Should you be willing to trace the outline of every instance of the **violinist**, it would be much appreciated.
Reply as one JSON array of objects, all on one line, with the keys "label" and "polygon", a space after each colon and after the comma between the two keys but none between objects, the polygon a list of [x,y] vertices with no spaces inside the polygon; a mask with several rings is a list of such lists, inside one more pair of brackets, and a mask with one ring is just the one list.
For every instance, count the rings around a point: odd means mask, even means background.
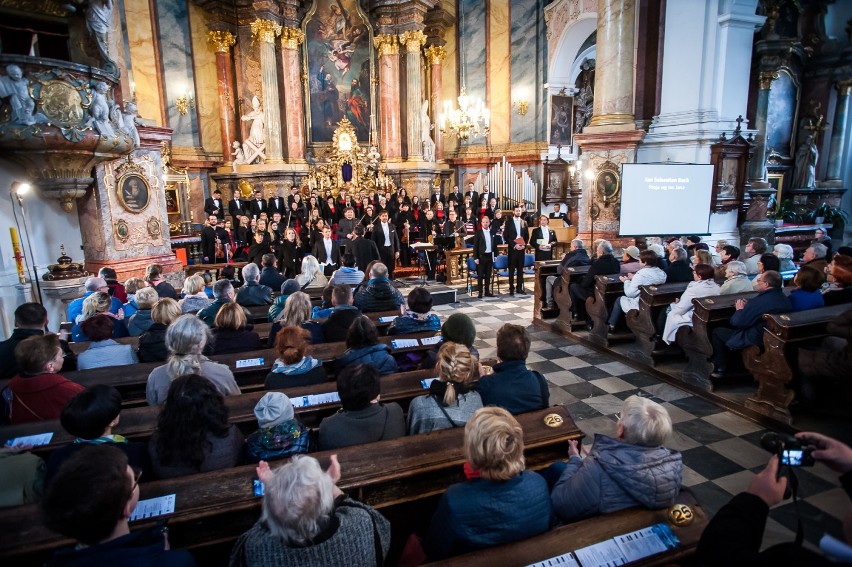
[{"label": "violinist", "polygon": [[351,207],[346,207],[343,214],[343,218],[339,220],[337,228],[337,239],[340,240],[354,238],[354,229],[357,223],[355,216],[355,210]]},{"label": "violinist", "polygon": [[465,227],[464,222],[458,219],[455,210],[451,209],[448,213],[448,219],[443,225],[441,234],[447,236],[465,236],[467,233]]},{"label": "violinist", "polygon": [[216,263],[217,254],[224,260],[224,243],[228,240],[228,236],[223,228],[218,225],[218,217],[214,214],[209,215],[207,225],[201,230],[201,239],[202,257],[204,263]]}]

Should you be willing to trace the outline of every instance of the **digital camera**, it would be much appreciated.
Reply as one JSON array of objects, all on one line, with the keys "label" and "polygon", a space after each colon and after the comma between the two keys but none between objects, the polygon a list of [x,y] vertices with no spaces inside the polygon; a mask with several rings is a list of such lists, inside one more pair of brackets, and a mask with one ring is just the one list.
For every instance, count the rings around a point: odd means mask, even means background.
[{"label": "digital camera", "polygon": [[793,467],[804,466],[813,466],[814,464],[812,453],[816,447],[803,443],[794,437],[788,435],[770,432],[763,435],[760,440],[762,447],[771,453],[778,455],[781,464]]}]

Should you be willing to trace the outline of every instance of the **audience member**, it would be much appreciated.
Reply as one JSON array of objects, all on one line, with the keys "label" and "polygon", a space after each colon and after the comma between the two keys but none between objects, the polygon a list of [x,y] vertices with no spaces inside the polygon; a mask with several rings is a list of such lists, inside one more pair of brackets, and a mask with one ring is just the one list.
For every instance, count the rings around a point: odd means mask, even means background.
[{"label": "audience member", "polygon": [[212,331],[213,339],[213,354],[217,355],[238,353],[261,349],[262,345],[259,335],[248,327],[248,322],[243,307],[235,303],[227,303],[217,313]]},{"label": "audience member", "polygon": [[[692,265],[704,264],[708,264],[708,265],[712,263],[712,256],[708,250],[700,249],[695,249],[692,258]],[[700,246],[703,243],[699,243]]]},{"label": "audience member", "polygon": [[591,261],[582,241],[583,240],[575,239],[570,242],[570,251],[564,255],[560,264],[557,268],[557,276],[548,276],[546,279],[546,291],[545,300],[548,308],[555,308],[555,304],[553,298],[553,289],[556,282],[562,275],[565,269],[580,266],[585,266],[590,265]]},{"label": "audience member", "polygon": [[84,299],[82,311],[74,322],[71,332],[71,337],[74,342],[84,342],[90,340],[82,330],[81,325],[85,320],[99,314],[103,314],[114,319],[113,338],[120,338],[128,336],[127,328],[123,310],[119,309],[117,314],[113,314],[110,310],[111,300],[107,292],[95,292]]},{"label": "audience member", "polygon": [[323,472],[314,457],[297,455],[291,461],[272,471],[264,460],[257,466],[257,475],[264,485],[263,511],[260,520],[248,531],[240,537],[233,549],[230,564],[251,567],[313,565],[383,565],[390,547],[391,531],[389,522],[376,510],[347,497],[336,485],[340,478],[340,467],[336,455],[332,455],[328,472]]},{"label": "audience member", "polygon": [[219,274],[219,278],[220,280],[224,279],[229,281],[235,289],[239,288],[243,285],[243,281],[239,280],[237,273],[235,265],[227,265],[222,268]]},{"label": "audience member", "polygon": [[472,389],[479,376],[479,362],[465,345],[447,342],[443,344],[438,355],[438,362],[436,368],[437,378],[429,384],[429,394],[413,399],[408,410],[408,435],[426,433],[442,429],[461,427],[471,418],[475,411],[483,406],[480,394]]},{"label": "audience member", "polygon": [[177,293],[173,286],[164,279],[163,276],[164,271],[162,266],[158,264],[152,264],[146,267],[146,274],[144,279],[150,287],[153,287],[157,292],[159,298],[171,298],[177,301],[179,298]]},{"label": "audience member", "polygon": [[328,280],[324,273],[322,268],[319,264],[318,260],[313,255],[308,255],[303,258],[301,268],[301,273],[295,278],[302,291],[315,290],[323,290],[328,284]]},{"label": "audience member", "polygon": [[[44,336],[47,328],[48,318],[46,309],[40,303],[24,303],[17,307],[14,313],[14,323],[15,327],[11,335],[7,340],[0,342],[0,379],[7,380],[19,372],[15,356],[15,350],[18,344],[27,338],[33,336]],[[69,347],[67,341],[59,337],[61,347],[64,354],[63,364],[57,370],[72,371],[76,369],[76,357]]]},{"label": "audience member", "polygon": [[98,277],[103,278],[107,284],[109,294],[123,303],[127,302],[128,298],[125,286],[118,281],[116,271],[112,268],[104,266],[98,271]]},{"label": "audience member", "polygon": [[[668,258],[669,254],[661,244],[656,243],[652,243],[647,246],[647,249],[653,251],[657,256],[659,260],[659,267],[665,271],[667,271],[670,265]],[[690,279],[684,281],[691,281],[691,271],[690,274]]]},{"label": "audience member", "polygon": [[345,284],[342,284],[333,286],[331,300],[333,308],[331,313],[324,322],[320,325],[323,337],[326,342],[338,342],[346,340],[349,329],[354,321],[361,316],[360,310],[353,305],[353,295],[351,287]]},{"label": "audience member", "polygon": [[129,336],[138,336],[149,329],[153,322],[151,318],[151,310],[159,298],[155,289],[150,287],[139,290],[135,295],[135,299],[138,309],[127,321],[127,329]]},{"label": "audience member", "polygon": [[749,299],[738,299],[735,305],[736,311],[729,320],[732,328],[724,327],[715,328],[712,335],[714,372],[710,375],[715,379],[724,378],[730,351],[740,351],[750,346],[763,344],[764,314],[784,313],[790,311],[792,307],[789,300],[782,290],[782,280],[780,274],[774,271],[768,271],[756,276],[758,295]]},{"label": "audience member", "polygon": [[724,282],[721,286],[720,291],[721,295],[744,293],[753,291],[753,284],[748,278],[746,266],[741,262],[734,260],[720,266],[724,271]]},{"label": "audience member", "polygon": [[639,298],[642,285],[658,285],[666,283],[666,273],[659,266],[659,257],[652,251],[646,250],[640,253],[640,271],[620,276],[620,280],[624,283],[624,295],[614,303],[608,321],[610,332],[614,332],[616,327],[623,315],[632,310],[637,310],[639,306]]},{"label": "audience member", "polygon": [[245,284],[238,290],[234,301],[238,304],[244,306],[269,305],[273,303],[272,294],[272,289],[267,286],[258,284],[259,276],[259,269],[255,263],[247,263],[242,270],[242,274]]},{"label": "audience member", "polygon": [[221,395],[237,395],[241,393],[229,368],[225,365],[213,362],[202,355],[205,347],[211,340],[211,330],[201,321],[193,315],[182,315],[166,330],[166,348],[170,351],[167,363],[154,369],[150,374],[147,381],[146,396],[149,405],[160,405],[165,402],[171,382],[184,374],[198,373],[211,382]]},{"label": "audience member", "polygon": [[825,306],[823,296],[820,290],[823,275],[816,272],[813,268],[807,267],[803,267],[796,274],[793,280],[795,288],[788,297],[792,307],[792,311],[801,311]]},{"label": "audience member", "polygon": [[714,262],[714,266],[718,266],[721,265],[722,261],[721,257],[723,249],[730,244],[727,240],[723,239],[718,239],[715,245],[713,252]]},{"label": "audience member", "polygon": [[1,394],[8,408],[8,421],[12,424],[58,419],[63,408],[69,400],[83,389],[83,387],[59,375],[58,371],[62,368],[64,356],[59,339],[56,335],[30,336],[16,346],[14,354],[19,371],[8,383]]},{"label": "audience member", "polygon": [[72,301],[69,305],[67,311],[69,321],[75,322],[82,312],[84,300],[95,293],[100,292],[106,293],[110,298],[109,307],[110,312],[117,315],[122,307],[122,302],[116,298],[109,296],[109,286],[103,278],[97,277],[90,277],[84,282],[85,294],[81,297]]},{"label": "audience member", "polygon": [[163,479],[228,468],[240,464],[244,441],[243,435],[236,426],[228,424],[228,409],[222,396],[211,381],[195,374],[186,374],[175,379],[170,385],[165,404],[161,409],[156,430],[149,441],[148,452],[156,477]]},{"label": "audience member", "polygon": [[573,283],[569,286],[569,291],[572,302],[572,317],[576,319],[586,316],[585,305],[586,299],[593,295],[597,275],[605,275],[618,274],[620,270],[620,265],[618,261],[613,255],[612,245],[607,241],[601,240],[595,248],[597,257],[592,263],[590,268],[581,281]]},{"label": "audience member", "polygon": [[264,285],[274,290],[281,289],[281,285],[288,279],[278,271],[275,254],[270,253],[268,254],[263,254],[261,262],[262,268],[259,280],[259,285]]},{"label": "audience member", "polygon": [[112,445],[88,446],[69,458],[63,465],[47,490],[41,506],[45,523],[48,528],[78,542],[76,546],[57,552],[51,565],[79,566],[84,565],[156,565],[162,567],[191,567],[196,564],[189,552],[182,550],[170,550],[162,525],[155,524],[148,528],[131,532],[128,525],[129,519],[139,500],[139,471],[134,471],[129,464],[126,454]]},{"label": "audience member", "polygon": [[380,404],[380,375],[374,366],[367,364],[353,364],[342,369],[337,376],[338,393],[341,401],[342,411],[322,420],[319,430],[319,450],[322,451],[401,437],[405,435],[406,425],[401,407],[397,403]]},{"label": "audience member", "polygon": [[500,362],[493,367],[493,374],[482,377],[475,387],[480,394],[484,405],[495,405],[506,409],[513,414],[517,414],[549,407],[549,390],[544,376],[537,371],[528,369],[526,365],[526,359],[529,353],[531,341],[527,332],[522,326],[506,323],[498,330],[496,339],[497,347],[497,357]]},{"label": "audience member", "polygon": [[552,491],[553,510],[562,522],[571,522],[595,515],[609,513],[636,506],[658,509],[673,505],[680,491],[682,476],[682,458],[680,453],[663,447],[663,443],[672,434],[672,421],[665,408],[650,399],[634,395],[624,401],[617,424],[615,438],[600,434],[595,435],[594,442],[586,458],[582,458],[580,442],[569,440],[569,459],[562,472]]},{"label": "audience member", "polygon": [[234,300],[235,296],[235,290],[230,280],[224,279],[220,279],[214,283],[213,288],[214,300],[209,306],[202,309],[197,313],[197,317],[211,328],[215,323],[215,318],[222,306]]},{"label": "audience member", "polygon": [[333,287],[331,285],[327,285],[322,291],[322,296],[320,305],[316,305],[312,307],[311,317],[314,319],[323,319],[328,317],[331,313],[333,309],[332,298]]},{"label": "audience member", "polygon": [[274,299],[273,303],[269,308],[268,315],[269,321],[276,321],[283,311],[288,298],[294,293],[300,291],[300,287],[298,283],[295,279],[287,279],[280,287],[280,295]]},{"label": "audience member", "polygon": [[139,362],[153,362],[166,361],[168,357],[168,350],[165,343],[167,328],[182,315],[181,308],[177,302],[169,297],[157,301],[152,310],[152,326],[138,338],[138,353]]},{"label": "audience member", "polygon": [[845,304],[852,302],[852,257],[836,254],[833,259],[826,269],[830,281],[829,285],[822,289],[823,299],[826,306]]},{"label": "audience member", "polygon": [[420,369],[435,369],[438,359],[438,353],[443,344],[450,342],[461,344],[467,347],[476,358],[480,358],[477,350],[473,345],[476,338],[476,331],[474,323],[468,315],[461,313],[454,313],[448,317],[441,327],[441,340],[430,349],[423,354],[423,358],[419,366]]},{"label": "audience member", "polygon": [[766,240],[761,237],[753,237],[749,239],[745,249],[745,258],[740,260],[745,264],[749,275],[753,275],[758,273],[758,262],[762,254],[766,253],[768,246]]},{"label": "audience member", "polygon": [[378,334],[375,324],[368,317],[361,315],[353,321],[347,334],[346,341],[347,350],[337,361],[336,367],[338,371],[351,365],[365,364],[375,367],[381,375],[393,374],[398,371],[398,365],[391,353],[391,349],[386,345],[378,341]]},{"label": "audience member", "polygon": [[251,434],[246,440],[246,450],[248,458],[251,462],[255,462],[279,459],[297,454],[310,452],[310,429],[299,422],[295,417],[293,405],[286,394],[279,392],[266,392],[253,409],[258,422],[259,430]]},{"label": "audience member", "polygon": [[197,313],[201,310],[210,306],[212,302],[208,297],[206,289],[206,285],[204,277],[198,274],[196,274],[185,279],[184,284],[183,291],[185,295],[179,302],[182,313]]},{"label": "audience member", "polygon": [[44,486],[45,464],[43,460],[29,451],[31,447],[2,445],[0,449],[0,508],[9,508],[38,502],[42,496]]},{"label": "audience member", "polygon": [[275,337],[275,349],[278,356],[266,378],[264,386],[267,389],[280,389],[311,385],[326,382],[328,378],[321,360],[313,358],[310,354],[309,331],[297,326],[288,326],[281,329]]},{"label": "audience member", "polygon": [[766,271],[779,271],[780,265],[780,261],[774,254],[768,253],[763,253],[758,260],[758,274],[763,273]]},{"label": "audience member", "polygon": [[297,291],[289,296],[284,306],[284,309],[272,325],[268,339],[268,346],[274,347],[275,342],[275,338],[281,329],[288,326],[294,326],[303,328],[309,331],[311,336],[310,342],[313,344],[320,344],[325,342],[320,325],[316,322],[310,320],[312,310],[310,297],[305,292]]},{"label": "audience member", "polygon": [[780,243],[774,245],[772,253],[780,260],[780,266],[779,271],[784,272],[793,271],[797,269],[793,261],[794,253],[793,247],[787,244]]},{"label": "audience member", "polygon": [[696,235],[691,235],[686,237],[686,251],[688,255],[694,253],[698,246],[701,242],[701,237]]},{"label": "audience member", "polygon": [[415,287],[409,292],[407,300],[407,309],[403,308],[402,315],[396,318],[391,324],[388,330],[388,335],[399,335],[440,330],[441,323],[439,316],[432,311],[433,301],[431,294],[425,287]]},{"label": "audience member", "polygon": [[669,264],[665,269],[666,283],[690,282],[693,281],[693,270],[688,263],[687,252],[682,248],[675,248],[669,254]]},{"label": "audience member", "polygon": [[430,561],[484,548],[520,540],[545,532],[550,528],[551,514],[551,500],[546,481],[539,475],[525,469],[523,431],[517,421],[503,408],[485,407],[478,410],[465,426],[464,452],[470,470],[467,481],[450,486],[442,497],[434,514],[423,547]]},{"label": "audience member", "polygon": [[95,368],[136,364],[138,360],[131,344],[120,344],[111,338],[113,334],[113,319],[105,315],[101,314],[90,318],[82,323],[82,331],[91,340],[88,348],[77,356],[77,370],[86,370]]},{"label": "audience member", "polygon": [[388,268],[382,263],[376,262],[369,271],[370,279],[366,286],[361,288],[355,296],[354,305],[364,313],[396,310],[405,302],[402,295],[392,283],[388,277]]},{"label": "audience member", "polygon": [[694,281],[689,283],[682,295],[669,306],[662,335],[662,340],[668,344],[675,343],[677,331],[680,327],[687,326],[692,327],[692,319],[694,308],[692,300],[696,298],[718,296],[722,291],[714,279],[714,268],[707,264],[699,264],[695,266]]},{"label": "audience member", "polygon": [[814,236],[815,235],[813,242],[821,244],[826,247],[826,258],[831,258],[833,245],[832,240],[825,230],[821,226],[815,230]]},{"label": "audience member", "polygon": [[131,466],[135,469],[149,470],[150,466],[146,446],[142,443],[128,441],[124,436],[112,434],[113,430],[119,423],[122,406],[122,396],[115,387],[100,384],[92,386],[74,396],[61,412],[60,422],[64,430],[75,438],[74,442],[66,444],[50,453],[46,468],[45,483],[49,484],[58,471],[62,463],[87,446],[107,444],[117,447],[125,453]]},{"label": "audience member", "polygon": [[[721,263],[716,270],[716,280],[725,280],[725,271],[727,264],[728,264],[734,261],[739,261],[740,251],[736,246],[730,245],[726,245],[720,252]],[[745,264],[743,264],[744,268]]]},{"label": "audience member", "polygon": [[127,293],[127,301],[122,306],[126,318],[132,316],[138,308],[135,301],[135,295],[139,289],[144,289],[147,285],[143,279],[139,278],[130,278],[124,282],[125,289]]},{"label": "audience member", "polygon": [[620,274],[625,275],[635,273],[641,269],[640,260],[640,251],[638,247],[634,246],[628,246],[623,250],[620,268]]},{"label": "audience member", "polygon": [[828,263],[827,254],[827,247],[820,243],[813,243],[804,251],[801,267],[807,266],[816,269],[819,273],[823,275],[823,283],[825,280],[825,274]]},{"label": "audience member", "polygon": [[354,287],[363,282],[365,273],[357,268],[354,255],[348,252],[341,257],[342,267],[335,271],[332,275],[329,281],[329,285],[335,285],[346,284]]}]

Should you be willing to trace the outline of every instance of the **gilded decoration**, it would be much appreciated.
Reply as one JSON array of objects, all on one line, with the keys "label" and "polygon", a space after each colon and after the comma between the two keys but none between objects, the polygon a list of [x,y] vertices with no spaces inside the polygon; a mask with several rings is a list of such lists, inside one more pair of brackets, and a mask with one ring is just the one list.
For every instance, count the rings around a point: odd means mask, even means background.
[{"label": "gilded decoration", "polygon": [[431,46],[425,49],[425,53],[427,61],[431,65],[441,64],[446,57],[446,51],[445,47],[441,46]]},{"label": "gilded decoration", "polygon": [[130,236],[130,228],[127,222],[124,219],[120,219],[115,223],[114,228],[115,236],[120,242],[125,243],[129,240]]},{"label": "gilded decoration", "polygon": [[160,238],[162,234],[161,223],[157,218],[152,216],[148,220],[146,224],[147,228],[147,232],[152,239],[156,239]]},{"label": "gilded decoration", "polygon": [[322,191],[330,189],[335,197],[339,196],[339,191],[344,188],[351,191],[383,189],[387,191],[393,191],[395,186],[393,180],[385,174],[384,166],[379,163],[379,155],[375,148],[366,150],[359,145],[357,136],[352,124],[345,118],[339,122],[333,134],[331,146],[326,154],[320,157],[321,163],[311,166],[303,187],[309,191],[315,189]]},{"label": "gilded decoration", "polygon": [[37,13],[48,16],[65,17],[69,14],[69,9],[67,8],[68,2],[58,2],[51,0],[0,0],[0,7],[18,10],[27,13]]},{"label": "gilded decoration", "polygon": [[399,45],[397,37],[398,36],[385,34],[386,35],[379,35],[374,38],[374,44],[378,52],[379,56],[390,55],[397,55],[399,52]]},{"label": "gilded decoration", "polygon": [[264,20],[259,18],[251,23],[251,31],[253,36],[260,41],[268,43],[274,43],[277,36],[281,35],[282,26],[271,20]]},{"label": "gilded decoration", "polygon": [[843,96],[848,96],[852,90],[852,80],[846,80],[838,81],[836,85],[839,94]]},{"label": "gilded decoration", "polygon": [[426,40],[425,34],[422,31],[418,30],[416,31],[407,31],[401,34],[399,37],[400,44],[404,45],[409,53],[419,52],[421,46],[425,44]]},{"label": "gilded decoration", "polygon": [[236,37],[229,32],[216,30],[214,31],[209,31],[207,39],[208,45],[214,49],[214,51],[222,53],[228,53],[236,41]]},{"label": "gilded decoration", "polygon": [[779,78],[779,73],[776,71],[762,71],[759,75],[759,90],[769,90],[773,81]]},{"label": "gilded decoration", "polygon": [[281,38],[282,47],[286,49],[295,49],[304,42],[305,36],[304,32],[302,30],[294,28],[285,28],[282,29]]}]

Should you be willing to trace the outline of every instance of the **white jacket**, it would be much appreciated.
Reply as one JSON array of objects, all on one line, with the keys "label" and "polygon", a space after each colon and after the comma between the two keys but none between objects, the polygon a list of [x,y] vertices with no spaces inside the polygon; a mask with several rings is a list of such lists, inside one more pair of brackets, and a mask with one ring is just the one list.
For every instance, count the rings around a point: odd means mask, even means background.
[{"label": "white jacket", "polygon": [[624,283],[624,296],[619,299],[622,310],[626,314],[629,310],[639,309],[640,286],[645,285],[658,285],[666,282],[666,275],[664,271],[657,267],[646,266],[634,274],[632,278]]},{"label": "white jacket", "polygon": [[676,338],[677,329],[683,326],[692,326],[693,307],[692,299],[719,295],[722,289],[712,280],[701,280],[690,282],[677,303],[671,304],[669,312],[666,319],[665,327],[663,333],[663,340],[668,344],[675,342]]}]

